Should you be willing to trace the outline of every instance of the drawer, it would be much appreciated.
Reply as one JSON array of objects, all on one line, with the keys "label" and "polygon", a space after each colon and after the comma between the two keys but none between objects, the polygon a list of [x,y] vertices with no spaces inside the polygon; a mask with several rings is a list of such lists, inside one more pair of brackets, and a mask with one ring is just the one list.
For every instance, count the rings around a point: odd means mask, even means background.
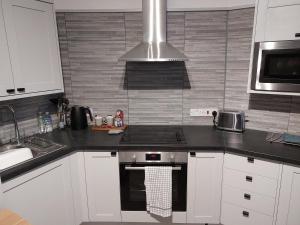
[{"label": "drawer", "polygon": [[226,185],[223,186],[222,201],[228,203],[229,203],[243,207],[254,211],[257,212],[265,214],[269,216],[273,216],[274,212],[275,204],[275,198],[268,197],[254,192],[249,191],[231,187]]},{"label": "drawer", "polygon": [[221,223],[224,225],[272,225],[273,221],[273,217],[269,216],[246,209],[245,208],[226,203],[222,203],[222,208]]},{"label": "drawer", "polygon": [[224,167],[241,171],[248,172],[262,176],[278,179],[278,178],[280,171],[280,164],[265,161],[256,159],[255,158],[239,156],[230,154],[225,154],[224,159]]},{"label": "drawer", "polygon": [[300,4],[300,0],[269,0],[268,5],[268,7],[277,7],[289,5],[295,5]]},{"label": "drawer", "polygon": [[277,180],[260,176],[255,174],[247,173],[234,170],[225,168],[223,171],[223,181],[224,185],[225,185],[257,193],[274,198],[276,197],[277,189]]}]

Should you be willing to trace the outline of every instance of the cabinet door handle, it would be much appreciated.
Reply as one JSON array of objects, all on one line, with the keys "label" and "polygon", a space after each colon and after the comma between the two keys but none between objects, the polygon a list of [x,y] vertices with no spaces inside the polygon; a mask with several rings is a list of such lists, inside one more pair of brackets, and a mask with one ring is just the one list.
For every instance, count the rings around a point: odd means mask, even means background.
[{"label": "cabinet door handle", "polygon": [[17,88],[17,91],[20,92],[25,92],[25,88]]},{"label": "cabinet door handle", "polygon": [[251,200],[251,195],[246,193],[244,195],[244,199],[249,200]]},{"label": "cabinet door handle", "polygon": [[249,163],[254,163],[254,158],[250,157],[248,157],[247,160]]},{"label": "cabinet door handle", "polygon": [[245,211],[242,212],[242,213],[244,217],[249,217],[249,212]]},{"label": "cabinet door handle", "polygon": [[6,90],[8,94],[14,94],[15,93],[15,89],[8,89]]},{"label": "cabinet door handle", "polygon": [[191,157],[195,157],[196,156],[196,152],[190,152],[190,155]]},{"label": "cabinet door handle", "polygon": [[249,176],[246,176],[246,181],[251,182],[253,181],[253,177]]},{"label": "cabinet door handle", "polygon": [[111,157],[116,157],[117,153],[115,152],[111,152]]},{"label": "cabinet door handle", "polygon": [[295,37],[298,37],[296,38],[300,37],[300,33],[295,33]]}]

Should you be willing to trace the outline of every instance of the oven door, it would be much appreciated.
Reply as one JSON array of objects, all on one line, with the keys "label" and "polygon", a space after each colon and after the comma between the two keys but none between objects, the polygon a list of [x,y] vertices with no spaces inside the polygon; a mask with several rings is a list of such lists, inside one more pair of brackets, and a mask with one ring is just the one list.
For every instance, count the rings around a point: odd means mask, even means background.
[{"label": "oven door", "polygon": [[255,44],[252,76],[251,89],[256,90],[274,91],[285,92],[300,92],[300,41],[283,41],[279,42],[264,42]]},{"label": "oven door", "polygon": [[[145,172],[143,169],[133,170],[129,170],[125,167],[137,167],[152,166],[156,166],[167,165],[165,164],[136,164],[120,163],[120,174],[121,196],[121,207],[122,211],[146,211],[146,194],[144,182],[145,178]],[[187,189],[186,191],[187,183],[187,164],[179,164],[177,163],[171,166],[176,167],[181,167],[181,170],[173,170],[172,175],[172,211],[186,211],[186,203]]]}]

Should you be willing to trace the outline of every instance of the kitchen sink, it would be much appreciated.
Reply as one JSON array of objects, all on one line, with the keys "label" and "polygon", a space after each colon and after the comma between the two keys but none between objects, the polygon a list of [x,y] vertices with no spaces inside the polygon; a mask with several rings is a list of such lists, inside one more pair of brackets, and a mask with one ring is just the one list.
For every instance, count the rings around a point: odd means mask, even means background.
[{"label": "kitchen sink", "polygon": [[37,152],[33,151],[29,148],[23,146],[17,145],[9,144],[0,147],[0,170],[3,170],[7,168],[15,165],[33,158],[36,153]]},{"label": "kitchen sink", "polygon": [[25,161],[45,155],[48,153],[62,149],[65,146],[36,136],[32,136],[24,139],[22,144],[21,145],[15,144],[8,144],[0,146],[0,170],[3,170],[20,163]]}]

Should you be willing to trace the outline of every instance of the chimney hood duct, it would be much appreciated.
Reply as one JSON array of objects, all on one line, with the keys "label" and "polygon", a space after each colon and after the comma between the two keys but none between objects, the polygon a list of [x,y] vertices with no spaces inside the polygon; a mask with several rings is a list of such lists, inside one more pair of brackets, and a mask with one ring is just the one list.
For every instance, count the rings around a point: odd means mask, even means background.
[{"label": "chimney hood duct", "polygon": [[150,62],[179,61],[186,61],[188,60],[186,56],[167,42],[166,37],[167,24],[166,20],[167,8],[167,0],[143,0],[143,25],[144,33],[143,42],[138,45],[124,55],[119,59],[121,61]]}]

